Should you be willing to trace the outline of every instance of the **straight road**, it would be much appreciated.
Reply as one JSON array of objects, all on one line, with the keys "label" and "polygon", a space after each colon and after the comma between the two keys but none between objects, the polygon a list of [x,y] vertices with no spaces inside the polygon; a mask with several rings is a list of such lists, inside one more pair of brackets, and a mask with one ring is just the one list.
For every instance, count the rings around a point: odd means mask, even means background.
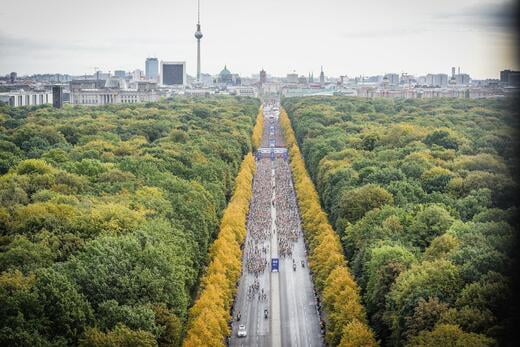
[{"label": "straight road", "polygon": [[[280,299],[280,282],[279,271],[271,271],[270,275],[271,285],[271,345],[274,347],[279,347],[282,345],[281,324]],[[271,218],[272,222],[271,231],[271,239],[270,255],[271,259],[279,259],[278,244],[278,236],[276,226],[277,215],[276,212],[276,205],[275,203],[277,199],[276,192],[276,172],[275,167],[272,167],[271,172],[271,185],[272,189],[271,210]]]},{"label": "straight road", "polygon": [[[270,300],[271,302],[269,267],[265,264],[270,258],[271,241],[269,231],[274,223],[271,217],[272,212],[271,207],[272,194],[269,194],[271,185],[271,172],[270,161],[267,157],[257,161],[257,168],[253,182],[253,196],[250,208],[246,239],[243,252],[244,253],[242,273],[233,311],[232,335],[229,342],[229,346],[271,346],[270,323],[269,318],[264,318],[264,309],[270,310]],[[245,324],[247,331],[247,337],[237,338],[238,325]],[[236,319],[240,315],[240,320]],[[262,263],[264,268],[262,272]]]},{"label": "straight road", "polygon": [[[233,310],[232,335],[229,341],[229,346],[324,346],[312,281],[307,262],[298,209],[289,164],[285,156],[281,155],[274,157],[265,155],[257,158],[257,169],[253,182],[253,195],[250,208],[244,252],[242,274]],[[279,152],[286,148],[278,121],[278,105],[264,105],[264,130],[262,141],[263,153],[268,153],[270,148],[275,147]],[[271,258],[279,258],[279,272],[271,272]],[[244,324],[248,333],[246,337],[237,337],[238,326]],[[264,316],[264,309],[268,309],[268,318]],[[239,314],[240,320],[236,321]]]}]

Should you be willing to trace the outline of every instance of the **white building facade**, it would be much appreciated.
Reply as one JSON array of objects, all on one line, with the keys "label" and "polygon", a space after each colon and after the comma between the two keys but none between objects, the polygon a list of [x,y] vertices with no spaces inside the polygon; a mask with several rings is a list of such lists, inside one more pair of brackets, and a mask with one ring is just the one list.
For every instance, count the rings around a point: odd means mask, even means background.
[{"label": "white building facade", "polygon": [[157,91],[148,91],[126,90],[115,90],[93,89],[84,89],[77,91],[71,92],[71,98],[70,103],[74,105],[94,105],[121,104],[125,104],[160,101],[161,94]]},{"label": "white building facade", "polygon": [[14,107],[25,106],[31,106],[47,104],[53,104],[53,98],[52,91],[12,91],[10,92],[0,93],[0,102],[5,103],[9,105]]}]

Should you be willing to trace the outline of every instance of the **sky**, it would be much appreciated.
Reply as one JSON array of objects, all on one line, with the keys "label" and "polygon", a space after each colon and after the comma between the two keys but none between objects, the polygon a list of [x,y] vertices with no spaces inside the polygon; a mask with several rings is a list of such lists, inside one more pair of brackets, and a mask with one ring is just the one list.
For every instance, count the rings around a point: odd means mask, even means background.
[{"label": "sky", "polygon": [[[321,65],[327,76],[366,76],[393,72],[420,75],[428,73],[451,73],[451,66],[459,67],[474,79],[497,78],[500,70],[519,67],[515,45],[517,40],[510,26],[514,19],[512,0],[253,0],[201,0],[202,49],[202,72],[216,74],[226,65],[231,72],[248,76],[264,68],[270,75],[283,76],[291,72],[319,75]],[[104,71],[144,69],[144,61],[149,55],[168,61],[186,61],[188,74],[194,75],[196,71],[196,40],[194,36],[197,12],[197,0],[18,0],[2,2],[0,9],[0,75],[15,71],[20,75],[38,73],[92,74],[96,68]]]}]

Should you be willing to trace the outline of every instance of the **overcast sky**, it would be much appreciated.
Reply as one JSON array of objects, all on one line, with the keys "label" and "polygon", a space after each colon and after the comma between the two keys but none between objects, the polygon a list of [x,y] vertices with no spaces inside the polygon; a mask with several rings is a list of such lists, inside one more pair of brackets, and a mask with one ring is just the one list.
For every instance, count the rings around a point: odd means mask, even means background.
[{"label": "overcast sky", "polygon": [[[516,40],[508,26],[513,20],[512,0],[227,0],[201,0],[202,48],[202,71],[216,74],[227,64],[230,71],[246,75],[257,73],[263,66],[269,74],[284,75],[289,72],[318,75],[322,64],[327,76],[345,75],[349,76],[407,72],[412,74],[449,73],[451,66],[459,66],[474,78],[497,78],[500,69],[518,67],[514,46]],[[104,71],[143,69],[146,56],[156,56],[161,60],[186,61],[188,73],[194,75],[196,67],[196,41],[194,37],[196,18],[196,0],[17,0],[1,2],[0,11],[0,74],[16,71],[20,74],[45,73],[64,73],[75,74],[92,73],[96,66]]]}]

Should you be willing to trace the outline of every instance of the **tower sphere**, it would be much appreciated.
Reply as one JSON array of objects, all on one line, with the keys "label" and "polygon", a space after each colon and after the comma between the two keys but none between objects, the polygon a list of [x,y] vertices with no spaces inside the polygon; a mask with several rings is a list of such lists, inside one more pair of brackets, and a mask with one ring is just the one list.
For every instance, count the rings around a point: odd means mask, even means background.
[{"label": "tower sphere", "polygon": [[196,31],[195,33],[195,37],[196,39],[200,39],[204,36],[203,35],[201,31]]}]

